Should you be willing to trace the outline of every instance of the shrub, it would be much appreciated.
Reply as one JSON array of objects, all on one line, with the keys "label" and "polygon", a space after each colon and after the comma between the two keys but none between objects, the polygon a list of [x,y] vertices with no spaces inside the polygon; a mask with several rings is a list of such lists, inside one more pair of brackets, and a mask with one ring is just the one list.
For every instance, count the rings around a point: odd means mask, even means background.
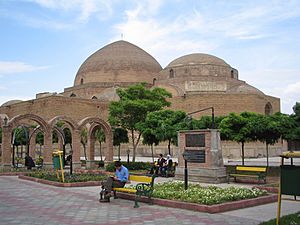
[{"label": "shrub", "polygon": [[[123,165],[129,170],[150,170],[151,166],[152,165],[148,162],[132,162],[126,163],[128,162],[122,162]],[[109,163],[106,167],[106,171],[113,172],[115,171],[115,168],[114,163]]]},{"label": "shrub", "polygon": [[[95,181],[102,181],[107,179],[107,175],[97,174],[64,174],[65,182],[68,183],[78,182]],[[59,181],[57,178],[56,174],[54,171],[48,170],[39,170],[41,171],[36,171],[29,174],[27,175],[29,176],[41,179],[53,181]]]}]

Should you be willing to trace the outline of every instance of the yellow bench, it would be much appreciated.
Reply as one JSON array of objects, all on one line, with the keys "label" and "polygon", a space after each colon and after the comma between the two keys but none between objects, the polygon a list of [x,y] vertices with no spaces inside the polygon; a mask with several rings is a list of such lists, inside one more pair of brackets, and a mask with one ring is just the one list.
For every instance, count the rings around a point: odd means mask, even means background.
[{"label": "yellow bench", "polygon": [[234,178],[235,183],[237,180],[235,179],[240,178],[245,178],[249,177],[252,178],[256,178],[259,180],[263,180],[265,184],[266,182],[267,167],[263,167],[245,166],[236,166],[235,169],[235,171],[229,173],[227,178],[229,184],[230,178]]},{"label": "yellow bench", "polygon": [[156,176],[155,175],[151,176],[131,175],[129,177],[129,182],[135,181],[133,182],[138,182],[135,187],[135,189],[125,187],[121,188],[113,188],[114,196],[116,199],[116,192],[124,192],[134,194],[136,194],[134,208],[138,208],[139,207],[138,202],[142,195],[148,197],[148,198],[151,204],[151,199],[154,188],[154,180]]}]

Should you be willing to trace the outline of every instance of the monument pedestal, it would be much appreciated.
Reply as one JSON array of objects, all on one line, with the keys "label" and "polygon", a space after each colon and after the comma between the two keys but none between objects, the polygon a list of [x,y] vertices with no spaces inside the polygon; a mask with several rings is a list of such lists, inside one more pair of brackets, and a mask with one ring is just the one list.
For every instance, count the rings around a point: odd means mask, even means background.
[{"label": "monument pedestal", "polygon": [[[227,181],[226,171],[226,167],[208,168],[202,167],[204,168],[188,168],[188,180],[193,182],[208,183],[212,183],[216,184],[219,183],[223,183]],[[184,167],[176,167],[175,179],[180,180],[184,180]]]},{"label": "monument pedestal", "polygon": [[226,170],[224,166],[223,161],[219,131],[215,129],[208,129],[206,130],[202,130],[180,131],[178,140],[179,140],[180,155],[178,159],[178,166],[175,173],[175,179],[180,180],[184,180],[185,172],[185,159],[187,163],[188,180],[193,182],[214,183],[223,183],[227,181]]}]

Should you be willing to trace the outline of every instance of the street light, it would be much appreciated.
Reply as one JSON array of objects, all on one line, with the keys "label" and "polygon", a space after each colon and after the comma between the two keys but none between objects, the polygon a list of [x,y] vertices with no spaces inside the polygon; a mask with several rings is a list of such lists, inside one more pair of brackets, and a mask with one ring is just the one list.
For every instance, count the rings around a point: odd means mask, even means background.
[{"label": "street light", "polygon": [[209,110],[211,110],[212,122],[211,129],[214,129],[215,125],[214,112],[214,107],[206,107],[208,108],[201,109],[193,112],[187,113],[187,117],[190,119],[192,114],[193,114],[204,111]]}]

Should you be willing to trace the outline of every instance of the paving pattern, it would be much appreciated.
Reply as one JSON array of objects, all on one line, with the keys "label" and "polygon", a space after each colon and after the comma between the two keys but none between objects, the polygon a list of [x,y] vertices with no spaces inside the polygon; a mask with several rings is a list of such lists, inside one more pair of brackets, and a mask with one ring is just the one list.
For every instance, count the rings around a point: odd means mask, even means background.
[{"label": "paving pattern", "polygon": [[246,219],[241,217],[223,214],[211,214],[158,206],[141,203],[139,208],[133,208],[133,202],[122,199],[111,199],[111,203],[98,203],[98,188],[94,187],[70,188],[60,188],[19,179],[13,176],[0,176],[0,225],[16,224],[29,225],[35,224],[58,225],[66,225],[115,224],[120,224],[124,225],[131,224],[135,225],[172,224],[188,224],[211,225],[252,225],[259,224],[258,218]]}]

